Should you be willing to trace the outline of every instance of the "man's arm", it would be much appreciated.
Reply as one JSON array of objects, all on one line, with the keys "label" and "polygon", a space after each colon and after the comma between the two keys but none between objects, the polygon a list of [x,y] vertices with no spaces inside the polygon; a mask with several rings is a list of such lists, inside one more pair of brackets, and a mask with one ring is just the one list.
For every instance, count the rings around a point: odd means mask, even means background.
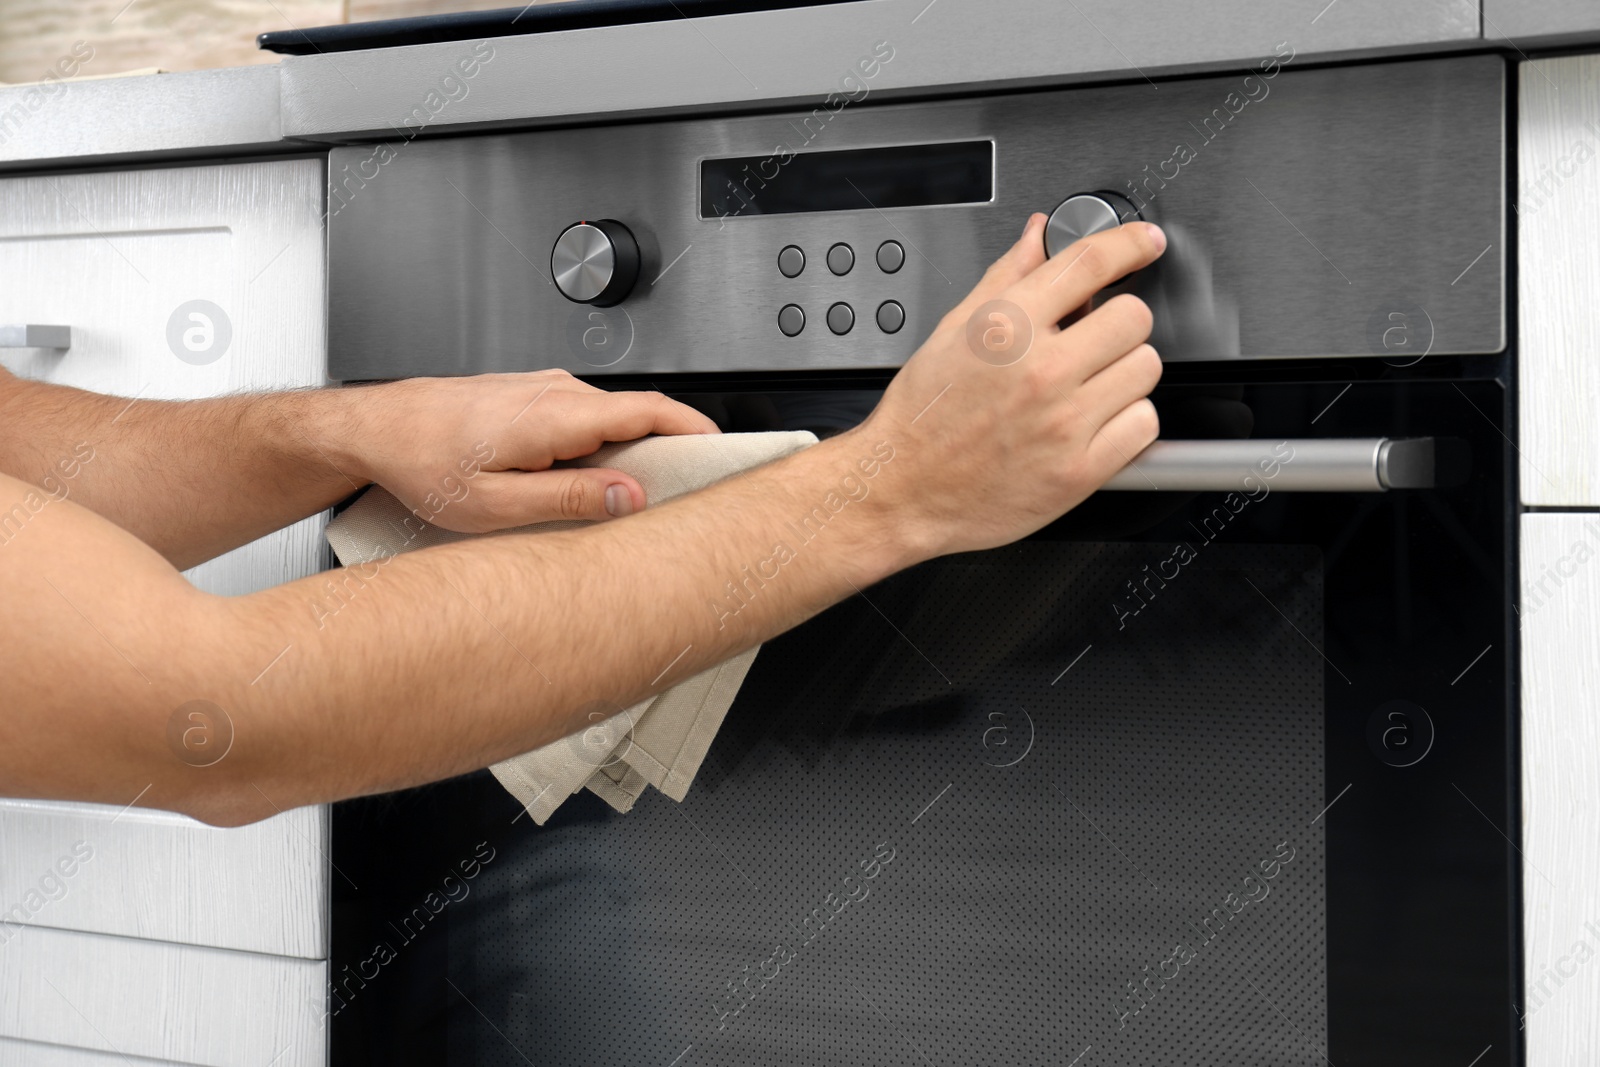
[{"label": "man's arm", "polygon": [[[290,807],[412,785],[486,765],[574,732],[593,708],[616,710],[772,636],[906,565],[944,553],[997,546],[1028,534],[1077,504],[1156,436],[1155,412],[1145,397],[1161,374],[1159,360],[1147,344],[1150,312],[1133,297],[1118,297],[1066,328],[1054,325],[1103,285],[1152,261],[1163,246],[1157,229],[1138,224],[1091,237],[1044,264],[1037,214],[1020,240],[906,365],[866,424],[785,459],[621,521],[566,533],[509,536],[438,547],[228,600],[197,592],[140,541],[69,501],[45,504],[0,546],[0,589],[12,610],[0,619],[0,656],[10,707],[0,722],[0,786],[9,794],[138,804],[180,810],[221,825],[252,821]],[[1033,347],[1018,363],[994,367],[967,348],[967,319],[994,297],[1009,300],[1033,325]],[[209,701],[232,723],[231,749],[212,766],[196,767],[172,731],[190,701]],[[726,586],[768,559],[779,569],[736,613],[727,611]],[[346,589],[344,608],[321,621],[313,607],[330,577]],[[803,541],[793,526],[819,506],[831,516],[819,536]],[[26,487],[0,479],[0,503]]]},{"label": "man's arm", "polygon": [[0,471],[92,509],[155,548],[176,567],[184,569],[323,509],[375,481],[445,528],[476,532],[559,518],[604,519],[644,508],[646,495],[633,477],[603,469],[548,471],[551,461],[587,454],[607,441],[657,434],[716,432],[715,424],[694,410],[653,393],[608,394],[561,371],[414,380],[380,385],[186,401],[130,400],[16,378],[0,367]]}]

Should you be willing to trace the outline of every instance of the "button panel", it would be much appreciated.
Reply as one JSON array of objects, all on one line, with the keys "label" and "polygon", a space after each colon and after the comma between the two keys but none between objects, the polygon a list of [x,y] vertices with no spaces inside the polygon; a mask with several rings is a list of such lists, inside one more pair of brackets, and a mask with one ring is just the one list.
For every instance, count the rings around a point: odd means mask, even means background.
[{"label": "button panel", "polygon": [[[882,275],[896,274],[904,267],[906,256],[902,244],[895,240],[882,240],[875,250],[874,261],[882,274],[870,274],[845,282],[836,282],[824,275],[816,281],[816,275],[788,291],[793,298],[809,293],[820,301],[832,298],[823,317],[831,334],[842,337],[852,332],[856,323],[856,313],[851,302],[835,299],[840,295],[849,295],[870,306],[876,301],[874,320],[882,334],[896,334],[902,330],[908,318],[904,305],[898,299],[882,299]],[[824,254],[824,261],[834,278],[842,279],[854,270],[855,253],[851,243],[836,240]],[[776,260],[779,272],[785,279],[797,279],[804,273],[808,256],[799,244],[786,244],[778,250]],[[777,314],[777,326],[785,337],[797,337],[806,327],[806,313],[801,303],[791,302],[782,306]]]}]

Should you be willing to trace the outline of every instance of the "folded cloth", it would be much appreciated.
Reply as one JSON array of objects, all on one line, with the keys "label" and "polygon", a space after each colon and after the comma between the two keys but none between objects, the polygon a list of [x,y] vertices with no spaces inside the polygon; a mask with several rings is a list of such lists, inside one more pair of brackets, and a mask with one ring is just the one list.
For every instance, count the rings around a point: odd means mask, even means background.
[{"label": "folded cloth", "polygon": [[[522,804],[541,826],[571,794],[587,787],[619,812],[627,812],[648,785],[682,802],[757,652],[759,645],[628,708],[600,707],[589,712],[589,724],[578,733],[490,767],[496,777]],[[805,448],[818,440],[812,433],[800,432],[663,436],[605,445],[590,456],[556,463],[555,467],[604,467],[630,474],[643,486],[650,504],[657,504]],[[488,535],[463,534],[426,523],[380,486],[373,486],[327,525],[326,537],[343,565],[369,564],[417,548],[512,532],[539,533],[590,525],[582,521],[552,521]]]}]

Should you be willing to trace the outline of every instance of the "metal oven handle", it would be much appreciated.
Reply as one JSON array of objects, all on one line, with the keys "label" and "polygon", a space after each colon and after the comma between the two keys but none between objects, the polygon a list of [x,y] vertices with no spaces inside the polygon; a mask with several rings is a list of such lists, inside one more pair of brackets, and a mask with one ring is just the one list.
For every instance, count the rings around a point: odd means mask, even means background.
[{"label": "metal oven handle", "polygon": [[1382,492],[1390,489],[1431,488],[1435,483],[1435,439],[1427,437],[1406,439],[1370,438],[1155,441],[1102,487],[1122,491],[1252,491],[1264,485],[1272,490],[1307,492]]}]

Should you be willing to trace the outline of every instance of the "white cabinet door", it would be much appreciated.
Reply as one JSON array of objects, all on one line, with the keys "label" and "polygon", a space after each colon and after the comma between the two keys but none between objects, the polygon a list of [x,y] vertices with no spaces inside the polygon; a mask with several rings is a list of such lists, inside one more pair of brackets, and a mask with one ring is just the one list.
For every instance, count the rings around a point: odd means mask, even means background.
[{"label": "white cabinet door", "polygon": [[210,1067],[312,1067],[326,1060],[327,1035],[324,1008],[328,963],[35,927],[17,929],[0,952],[0,1030],[15,1040],[101,1051],[124,1057],[142,1057]]},{"label": "white cabinet door", "polygon": [[[268,1063],[280,1049],[265,1044],[303,1031],[301,1017],[323,996],[328,949],[326,808],[302,808],[240,830],[221,830],[165,813],[87,805],[0,800],[0,924],[0,1037],[197,1063]],[[0,179],[0,324],[66,325],[73,331],[70,350],[0,349],[0,360],[21,375],[145,401],[324,384],[323,162],[303,160]],[[326,558],[319,515],[186,572],[196,586],[221,594],[239,594],[320,571]],[[314,1040],[301,1034],[280,1064],[322,1062],[321,1030]],[[13,1043],[0,1043],[0,1063],[33,1061]],[[73,1001],[71,1008],[41,980],[47,976]]]},{"label": "white cabinet door", "polygon": [[1600,395],[1600,54],[1526,62],[1519,67],[1518,188],[1515,202],[1519,240],[1518,369],[1520,392],[1521,497],[1527,505],[1600,507],[1600,418],[1595,398]]},{"label": "white cabinet door", "polygon": [[1525,1002],[1522,1006],[1528,1067],[1557,1067],[1595,1063],[1600,1044],[1600,725],[1595,702],[1600,692],[1600,513],[1525,513],[1520,519],[1523,592],[1521,599]]},{"label": "white cabinet door", "polygon": [[[323,854],[328,832],[325,806],[296,810],[238,829],[211,828],[180,815],[146,809],[47,801],[7,800],[0,807],[0,924],[37,925],[315,959],[327,957],[327,876]],[[11,927],[0,925],[0,945]]]}]

